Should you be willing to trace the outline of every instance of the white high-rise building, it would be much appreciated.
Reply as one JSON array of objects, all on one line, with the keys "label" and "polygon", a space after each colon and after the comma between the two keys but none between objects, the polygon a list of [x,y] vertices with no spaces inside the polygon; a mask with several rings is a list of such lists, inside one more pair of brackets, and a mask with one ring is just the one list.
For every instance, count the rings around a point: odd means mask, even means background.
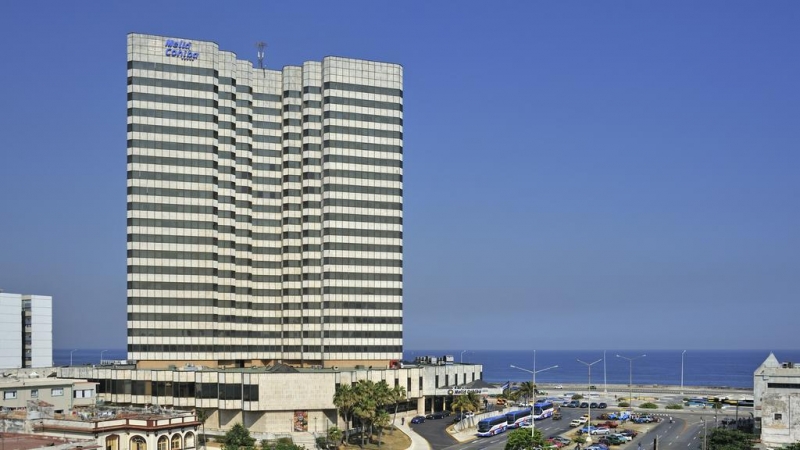
[{"label": "white high-rise building", "polygon": [[403,169],[403,69],[397,64],[333,57],[276,70],[257,68],[211,42],[130,33],[127,48],[128,355],[144,368],[187,363],[215,366],[258,366],[278,361],[306,366],[383,365],[402,357]]},{"label": "white high-rise building", "polygon": [[52,296],[26,295],[0,292],[0,369],[19,368],[52,367],[53,363],[53,355],[52,342],[53,338],[52,319]]}]

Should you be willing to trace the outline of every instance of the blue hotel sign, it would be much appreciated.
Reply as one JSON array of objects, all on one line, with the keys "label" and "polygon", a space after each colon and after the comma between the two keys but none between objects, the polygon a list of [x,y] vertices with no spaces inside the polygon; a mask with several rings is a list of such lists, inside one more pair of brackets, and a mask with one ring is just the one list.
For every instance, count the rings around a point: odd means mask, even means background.
[{"label": "blue hotel sign", "polygon": [[170,57],[176,57],[186,61],[195,61],[199,56],[199,52],[192,51],[192,43],[184,40],[179,40],[167,39],[164,44],[165,50],[165,56]]}]

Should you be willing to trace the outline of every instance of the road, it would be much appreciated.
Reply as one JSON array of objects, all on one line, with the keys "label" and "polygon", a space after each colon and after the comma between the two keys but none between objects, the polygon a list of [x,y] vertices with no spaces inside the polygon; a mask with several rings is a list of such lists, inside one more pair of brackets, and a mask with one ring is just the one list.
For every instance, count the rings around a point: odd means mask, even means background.
[{"label": "road", "polygon": [[[665,419],[658,423],[630,426],[641,432],[633,441],[623,445],[611,447],[615,450],[638,450],[640,444],[642,450],[654,450],[654,440],[658,437],[658,450],[697,450],[701,448],[704,430],[703,421],[704,418],[709,433],[716,423],[721,423],[722,414],[717,422],[713,413],[693,411],[677,411],[659,410],[653,412]],[[439,420],[429,420],[422,424],[413,424],[414,430],[427,439],[433,450],[503,450],[507,440],[508,433],[488,438],[480,438],[464,443],[457,443],[445,430],[452,422],[452,417]],[[569,422],[585,413],[586,409],[570,408],[562,408],[563,419],[559,422],[548,419],[536,422],[536,429],[540,430],[545,438],[561,435],[570,430]],[[674,423],[670,423],[668,414],[673,414]],[[600,413],[593,410],[591,415],[595,417]],[[595,442],[600,437],[592,437]],[[734,417],[728,413],[726,417]],[[575,446],[570,445],[569,450]]]}]

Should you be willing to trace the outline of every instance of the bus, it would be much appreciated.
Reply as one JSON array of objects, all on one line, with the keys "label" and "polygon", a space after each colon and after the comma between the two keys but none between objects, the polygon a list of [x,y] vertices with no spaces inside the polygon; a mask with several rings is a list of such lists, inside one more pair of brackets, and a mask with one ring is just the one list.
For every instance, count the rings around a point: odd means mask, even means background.
[{"label": "bus", "polygon": [[500,415],[484,419],[478,422],[477,431],[478,429],[477,435],[481,437],[486,437],[505,432],[507,428],[507,419],[505,415]]},{"label": "bus", "polygon": [[524,424],[530,424],[532,409],[528,408],[526,409],[522,409],[510,412],[506,414],[507,422],[507,427],[512,429],[517,428]]},{"label": "bus", "polygon": [[535,403],[533,409],[533,416],[534,420],[541,420],[552,416],[555,408],[552,401],[544,401]]}]

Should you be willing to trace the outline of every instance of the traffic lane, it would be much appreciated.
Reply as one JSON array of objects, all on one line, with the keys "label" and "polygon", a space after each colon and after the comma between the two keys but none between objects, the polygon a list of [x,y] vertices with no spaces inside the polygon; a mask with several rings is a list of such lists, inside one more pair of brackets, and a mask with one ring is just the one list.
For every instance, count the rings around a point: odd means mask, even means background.
[{"label": "traffic lane", "polygon": [[446,431],[446,428],[453,423],[453,416],[440,419],[426,419],[425,422],[417,424],[410,424],[413,430],[425,439],[430,445],[433,450],[439,450],[449,447],[458,442]]}]

